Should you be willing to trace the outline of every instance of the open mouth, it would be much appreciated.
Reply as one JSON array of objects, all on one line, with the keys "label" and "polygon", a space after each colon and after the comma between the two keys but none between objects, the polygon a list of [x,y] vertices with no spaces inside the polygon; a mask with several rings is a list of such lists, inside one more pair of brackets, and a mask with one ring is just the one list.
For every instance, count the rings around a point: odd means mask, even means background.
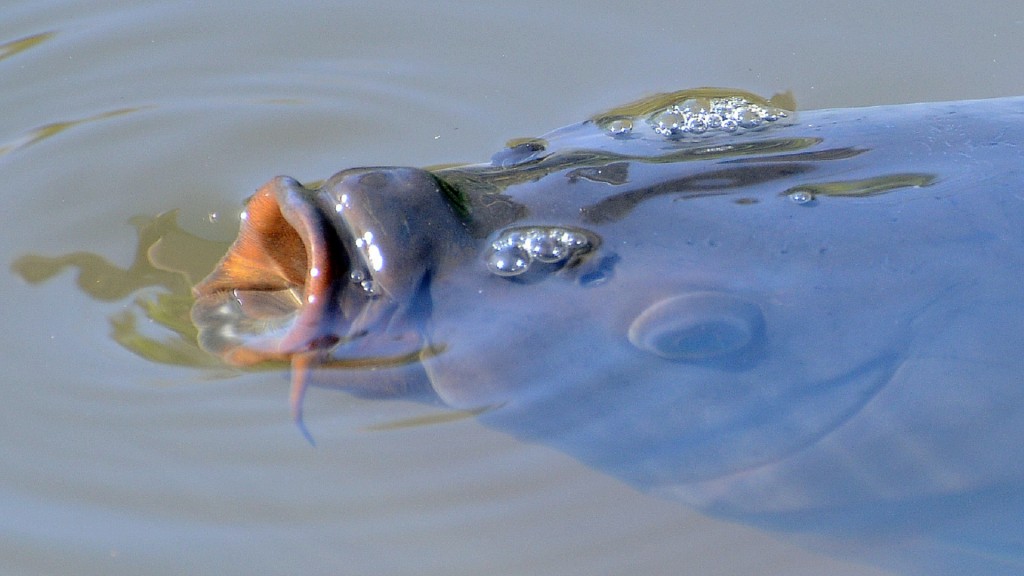
[{"label": "open mouth", "polygon": [[[294,416],[301,426],[301,401],[311,370],[322,367],[377,368],[408,364],[417,360],[424,344],[418,318],[409,313],[422,286],[423,269],[406,266],[385,267],[384,255],[395,248],[387,245],[390,222],[373,217],[374,198],[364,203],[358,189],[352,191],[343,180],[315,191],[303,187],[293,179],[280,176],[263,187],[250,199],[243,215],[239,237],[214,271],[193,289],[196,299],[191,313],[201,347],[234,365],[247,365],[274,360],[292,363],[291,403]],[[366,175],[353,174],[356,185]],[[402,265],[401,255],[393,259]]]},{"label": "open mouth", "polygon": [[[358,322],[376,295],[362,286],[372,287],[373,276],[355,248],[356,241],[341,215],[332,219],[319,205],[314,191],[307,190],[290,178],[277,178],[262,188],[251,198],[243,215],[239,237],[216,269],[193,289],[197,299],[191,315],[200,332],[199,340],[203,348],[235,365],[246,365],[268,360],[286,360],[297,354],[326,351],[341,343],[358,337]],[[359,288],[353,289],[353,277],[360,280]]]}]

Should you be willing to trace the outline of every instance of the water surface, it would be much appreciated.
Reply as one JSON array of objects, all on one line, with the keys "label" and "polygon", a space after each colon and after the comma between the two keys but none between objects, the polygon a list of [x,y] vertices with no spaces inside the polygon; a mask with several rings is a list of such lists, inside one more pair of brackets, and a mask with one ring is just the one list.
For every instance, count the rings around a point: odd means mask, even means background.
[{"label": "water surface", "polygon": [[[315,181],[348,166],[483,161],[510,137],[535,135],[652,92],[704,85],[733,86],[764,94],[791,89],[802,109],[1024,94],[1024,9],[1012,2],[835,4],[786,2],[723,10],[668,2],[475,4],[352,2],[330,8],[314,3],[137,3],[44,1],[0,7],[0,195],[6,208],[0,253],[7,264],[28,253],[54,255],[86,250],[128,267],[135,248],[134,220],[176,209],[182,229],[213,242],[233,238],[241,202],[255,187],[278,173]],[[155,287],[99,301],[77,286],[72,272],[32,285],[10,271],[1,274],[5,394],[0,421],[0,566],[7,575],[74,572],[82,574],[618,574],[882,574],[872,568],[795,547],[772,534],[702,516],[684,507],[644,495],[547,448],[519,443],[468,418],[444,419],[444,409],[401,401],[383,402],[314,389],[306,400],[306,418],[319,443],[310,448],[288,418],[286,373],[178,367],[150,362],[112,340],[110,318],[138,311],[133,298],[153,296]]]}]

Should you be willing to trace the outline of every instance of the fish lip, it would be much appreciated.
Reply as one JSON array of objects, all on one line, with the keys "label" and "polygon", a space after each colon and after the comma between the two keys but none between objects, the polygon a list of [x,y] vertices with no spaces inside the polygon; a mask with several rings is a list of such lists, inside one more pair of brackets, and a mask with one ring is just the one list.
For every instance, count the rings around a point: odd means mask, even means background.
[{"label": "fish lip", "polygon": [[[299,237],[306,250],[306,280],[302,288],[303,297],[293,324],[280,345],[283,350],[292,353],[306,352],[332,348],[344,339],[337,328],[348,331],[352,326],[352,319],[345,315],[339,301],[346,285],[343,278],[353,272],[352,260],[361,261],[364,270],[366,266],[360,253],[354,249],[355,239],[343,214],[336,215],[341,219],[341,225],[336,225],[317,200],[315,192],[305,189],[292,179],[290,185],[278,188],[275,196],[282,215]],[[352,334],[345,334],[351,340]]]},{"label": "fish lip", "polygon": [[[287,360],[292,354],[328,350],[359,336],[355,317],[368,315],[366,302],[352,301],[357,295],[350,295],[348,276],[357,265],[373,276],[362,255],[355,247],[356,240],[343,214],[328,212],[318,201],[318,190],[308,190],[289,177],[277,177],[254,194],[242,216],[242,229],[238,239],[212,273],[193,288],[195,302],[192,312],[193,323],[199,328],[201,346],[235,365],[253,364],[266,360]],[[295,303],[284,306],[271,318],[252,316],[243,303],[246,295],[293,291]]]},{"label": "fish lip", "polygon": [[[409,168],[378,167],[345,170],[334,175],[316,189],[304,188],[296,180],[282,176],[269,181],[249,201],[238,238],[215,270],[194,289],[193,321],[200,330],[200,346],[232,364],[252,364],[269,359],[288,360],[291,355],[316,352],[315,367],[334,360],[404,359],[425,352],[424,324],[429,313],[429,285],[439,246],[467,245],[469,241],[457,232],[434,238],[438,230],[461,230],[458,217],[433,173]],[[425,213],[422,222],[410,216]]]}]

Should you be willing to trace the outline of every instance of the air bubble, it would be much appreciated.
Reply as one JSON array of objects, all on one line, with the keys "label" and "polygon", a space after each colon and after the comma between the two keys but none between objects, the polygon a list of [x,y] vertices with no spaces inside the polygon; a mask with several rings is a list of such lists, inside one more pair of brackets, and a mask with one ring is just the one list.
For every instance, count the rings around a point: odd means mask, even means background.
[{"label": "air bubble", "polygon": [[754,128],[761,125],[761,119],[756,110],[744,106],[736,109],[733,115],[733,117],[738,123],[741,128]]},{"label": "air bubble", "polygon": [[633,129],[633,122],[629,119],[617,119],[609,123],[607,127],[608,132],[612,135],[616,135],[616,136],[629,134]]},{"label": "air bubble", "polygon": [[485,261],[490,271],[497,275],[506,277],[524,274],[536,263],[541,270],[554,271],[571,263],[581,255],[593,249],[598,241],[585,231],[560,227],[517,227],[506,230],[492,242],[485,254]]},{"label": "air bubble", "polygon": [[492,273],[505,277],[515,276],[526,272],[529,268],[532,258],[527,250],[520,245],[495,242],[487,258],[487,264]]},{"label": "air bubble", "polygon": [[584,246],[588,243],[586,238],[571,231],[564,229],[559,237],[559,241],[564,245],[575,248]]},{"label": "air bubble", "polygon": [[701,135],[706,133],[723,132],[732,133],[741,130],[754,130],[787,117],[786,111],[768,106],[763,106],[738,96],[729,97],[689,98],[653,114],[647,120],[654,132],[667,138],[678,138],[688,135]]},{"label": "air bubble", "polygon": [[708,125],[703,118],[698,116],[687,119],[683,129],[685,131],[697,134],[703,133],[708,129]]},{"label": "air bubble", "polygon": [[550,263],[554,263],[563,260],[568,254],[567,246],[562,243],[558,237],[546,233],[542,230],[536,229],[527,232],[523,246],[530,254],[534,258],[541,262]]},{"label": "air bubble", "polygon": [[797,204],[806,204],[814,200],[814,196],[811,192],[804,190],[798,190],[788,194],[788,198],[793,202]]},{"label": "air bubble", "polygon": [[670,108],[669,110],[657,115],[651,119],[652,126],[655,132],[661,135],[668,137],[675,135],[681,132],[682,126],[684,119],[683,114]]},{"label": "air bubble", "polygon": [[374,297],[376,296],[376,285],[372,277],[369,272],[363,269],[354,269],[349,272],[349,278],[350,282],[358,287],[369,296]]}]

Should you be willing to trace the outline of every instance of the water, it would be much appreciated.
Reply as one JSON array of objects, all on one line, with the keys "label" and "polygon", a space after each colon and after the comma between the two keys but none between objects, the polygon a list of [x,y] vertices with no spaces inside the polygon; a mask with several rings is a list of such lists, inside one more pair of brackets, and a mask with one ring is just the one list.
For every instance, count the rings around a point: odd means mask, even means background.
[{"label": "water", "polygon": [[[390,164],[415,165],[484,160],[510,137],[532,136],[652,92],[704,85],[734,86],[767,95],[790,88],[803,108],[1024,94],[1024,9],[1011,2],[935,5],[780,3],[732,11],[664,2],[588,4],[354,3],[334,7],[292,2],[246,4],[71,2],[42,1],[0,7],[0,103],[0,190],[5,208],[1,259],[8,264],[24,254],[96,253],[127,267],[136,244],[130,219],[177,209],[183,229],[214,242],[234,237],[242,198],[275,174],[316,181],[348,166]],[[242,374],[215,368],[202,370],[157,364],[131,354],[109,337],[111,317],[133,309],[132,293],[99,302],[79,289],[71,272],[33,286],[9,272],[1,274],[6,386],[0,422],[0,566],[6,574],[74,573],[87,574],[482,574],[881,574],[878,570],[795,547],[770,533],[701,516],[685,507],[646,496],[553,450],[520,442],[436,407],[314,390],[306,398],[306,420],[319,444],[311,449],[289,420],[286,375],[278,371]],[[10,43],[41,34],[37,42]]]}]

